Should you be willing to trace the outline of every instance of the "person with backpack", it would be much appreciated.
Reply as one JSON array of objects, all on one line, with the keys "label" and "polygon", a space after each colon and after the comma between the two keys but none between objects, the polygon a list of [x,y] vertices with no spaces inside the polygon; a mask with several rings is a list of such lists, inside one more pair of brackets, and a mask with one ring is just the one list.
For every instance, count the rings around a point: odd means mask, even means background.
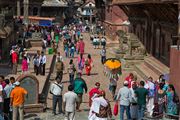
[{"label": "person with backpack", "polygon": [[56,67],[56,76],[60,78],[61,80],[63,77],[64,65],[63,61],[61,61],[60,57],[58,60],[57,58]]},{"label": "person with backpack", "polygon": [[53,83],[52,83],[50,88],[50,92],[53,96],[53,114],[56,115],[56,107],[58,103],[59,113],[59,114],[63,114],[62,105],[62,97],[63,85],[61,81],[62,79],[58,77],[56,77],[56,81]]}]

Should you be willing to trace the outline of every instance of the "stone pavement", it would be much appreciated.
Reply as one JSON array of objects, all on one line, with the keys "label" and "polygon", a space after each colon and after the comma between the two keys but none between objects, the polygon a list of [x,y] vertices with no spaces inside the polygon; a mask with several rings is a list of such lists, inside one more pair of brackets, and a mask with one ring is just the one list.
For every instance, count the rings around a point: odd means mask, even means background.
[{"label": "stone pavement", "polygon": [[[106,91],[106,96],[111,102],[111,107],[113,111],[113,109],[114,103],[112,99],[112,97],[108,89],[109,87],[109,82],[108,78],[104,75],[103,70],[104,67],[103,66],[101,63],[100,58],[100,49],[94,49],[89,38],[90,38],[89,34],[88,33],[84,33],[83,36],[84,36],[85,48],[85,54],[84,56],[86,59],[87,55],[87,54],[91,54],[93,61],[94,66],[92,69],[91,75],[89,76],[83,75],[82,77],[86,82],[88,87],[88,91],[92,88],[93,88],[95,83],[98,82],[102,83],[101,84],[101,89]],[[83,95],[83,102],[80,108],[81,110],[82,108],[82,112],[77,112],[76,115],[76,120],[87,120],[89,109],[88,102],[89,98],[88,93]],[[63,78],[64,89],[63,93],[67,92],[67,87],[69,84],[69,76],[67,73],[67,69],[69,62],[70,58],[65,58],[65,55],[63,49],[62,42],[60,42],[59,45],[59,50],[64,59],[65,65],[65,70]],[[28,117],[27,120],[35,120],[32,118],[39,118],[43,120],[50,120],[48,119],[57,120],[61,120],[65,117],[61,115],[53,116],[51,110],[49,110],[44,113],[36,114],[36,116],[32,117]],[[125,77],[130,73],[126,71],[122,71],[122,74],[118,82],[117,92],[122,85],[123,82]],[[50,109],[52,109],[52,96],[53,95],[49,94],[47,100],[47,107]],[[109,50],[111,49],[107,48],[107,58],[114,57]],[[77,67],[77,55],[75,55],[74,62],[76,65]],[[117,117],[113,118],[116,119],[117,119]],[[55,73],[54,71],[54,75],[55,77]],[[82,72],[85,73],[85,71]],[[136,74],[135,71],[134,73]]]}]

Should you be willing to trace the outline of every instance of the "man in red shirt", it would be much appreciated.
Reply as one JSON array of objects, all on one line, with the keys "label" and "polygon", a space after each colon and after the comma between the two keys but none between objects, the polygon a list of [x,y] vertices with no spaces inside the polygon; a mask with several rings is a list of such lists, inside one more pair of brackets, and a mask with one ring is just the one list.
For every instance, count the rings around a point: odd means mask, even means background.
[{"label": "man in red shirt", "polygon": [[95,88],[92,88],[89,93],[89,107],[91,107],[92,102],[91,98],[95,95],[93,94],[100,94],[100,89],[99,91],[100,85],[100,83],[98,82],[95,83]]},{"label": "man in red shirt", "polygon": [[17,68],[18,56],[15,50],[14,52],[13,50],[12,55],[12,62],[13,66],[12,73],[15,74],[17,73]]}]

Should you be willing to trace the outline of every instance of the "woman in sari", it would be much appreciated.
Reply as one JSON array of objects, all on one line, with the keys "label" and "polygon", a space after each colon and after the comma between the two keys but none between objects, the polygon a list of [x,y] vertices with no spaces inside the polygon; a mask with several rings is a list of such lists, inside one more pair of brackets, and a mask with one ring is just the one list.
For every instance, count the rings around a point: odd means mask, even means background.
[{"label": "woman in sari", "polygon": [[84,54],[85,43],[84,42],[82,36],[80,38],[79,46],[79,50],[80,54]]},{"label": "woman in sari", "polygon": [[78,69],[81,74],[82,74],[82,72],[84,68],[85,60],[83,56],[83,54],[80,54],[79,58],[78,56]]},{"label": "woman in sari", "polygon": [[174,99],[176,92],[175,94],[175,89],[173,85],[170,84],[168,88],[168,90],[166,94],[166,96],[167,100],[166,98],[167,104],[167,114],[170,115],[177,115],[178,114],[177,111],[177,106],[175,102],[174,103]]},{"label": "woman in sari", "polygon": [[86,75],[88,75],[89,77],[91,70],[91,69],[93,65],[93,61],[90,54],[89,53],[85,62]]}]

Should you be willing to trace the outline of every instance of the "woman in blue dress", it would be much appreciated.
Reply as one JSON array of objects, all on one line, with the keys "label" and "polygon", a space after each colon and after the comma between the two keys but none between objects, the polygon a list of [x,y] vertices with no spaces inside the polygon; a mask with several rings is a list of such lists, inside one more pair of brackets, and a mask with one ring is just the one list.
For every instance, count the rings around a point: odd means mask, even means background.
[{"label": "woman in blue dress", "polygon": [[177,115],[178,114],[177,111],[177,105],[174,100],[175,94],[176,94],[175,91],[174,86],[170,84],[168,88],[168,90],[166,94],[167,100],[167,109],[166,107],[167,111],[167,114],[170,115]]}]

